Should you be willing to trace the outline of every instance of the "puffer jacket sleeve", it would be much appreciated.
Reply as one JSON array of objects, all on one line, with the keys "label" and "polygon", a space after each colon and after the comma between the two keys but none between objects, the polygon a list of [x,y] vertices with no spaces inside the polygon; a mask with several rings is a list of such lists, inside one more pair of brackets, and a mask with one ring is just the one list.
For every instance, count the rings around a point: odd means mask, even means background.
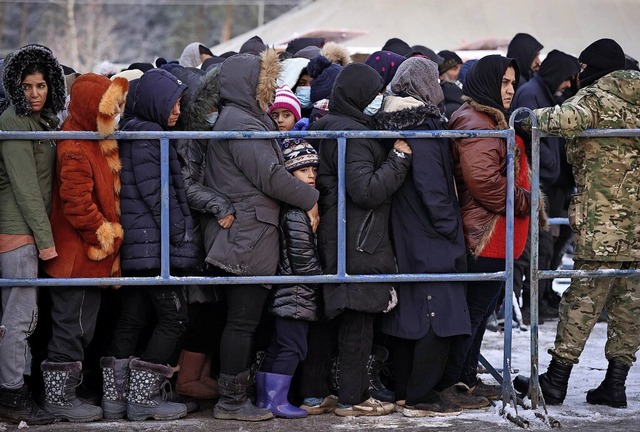
[{"label": "puffer jacket sleeve", "polygon": [[353,139],[348,142],[346,153],[346,190],[353,202],[361,208],[374,209],[378,207],[391,197],[400,187],[404,181],[411,165],[412,156],[404,153],[404,157],[399,157],[392,149],[389,153],[387,159],[378,167],[376,167],[374,150],[376,146],[380,146],[377,140],[365,139]]},{"label": "puffer jacket sleeve", "polygon": [[[132,154],[136,156],[133,165],[133,172],[136,184],[142,199],[150,210],[158,228],[161,226],[161,185],[160,142],[157,140],[136,140],[131,143],[132,147]],[[169,229],[170,239],[170,243],[176,245],[181,244],[189,235],[187,226],[179,205],[175,189],[169,181],[170,220]]]},{"label": "puffer jacket sleeve", "polygon": [[183,139],[178,142],[176,148],[183,177],[185,190],[188,202],[191,209],[204,213],[212,213],[216,219],[220,219],[230,214],[235,213],[235,209],[229,200],[223,195],[210,188],[203,185],[202,180],[205,167],[205,147],[209,141],[207,140],[199,140]]},{"label": "puffer jacket sleeve", "polygon": [[286,211],[281,219],[281,227],[286,247],[285,253],[290,266],[292,275],[317,275],[322,274],[322,270],[316,247],[315,236],[311,229],[310,222],[306,213],[299,211]]}]

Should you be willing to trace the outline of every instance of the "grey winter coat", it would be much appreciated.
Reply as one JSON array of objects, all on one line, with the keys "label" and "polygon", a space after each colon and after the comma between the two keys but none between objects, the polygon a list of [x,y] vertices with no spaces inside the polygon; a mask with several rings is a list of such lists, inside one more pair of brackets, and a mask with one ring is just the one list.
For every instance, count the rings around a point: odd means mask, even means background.
[{"label": "grey winter coat", "polygon": [[[282,154],[276,139],[222,139],[211,143],[207,149],[204,185],[227,197],[235,209],[235,220],[230,229],[222,229],[215,217],[207,215],[202,219],[205,239],[206,261],[228,272],[239,275],[274,275],[278,264],[278,225],[281,201],[308,211],[314,206],[318,198],[318,191],[294,177],[284,169]],[[266,112],[274,97],[276,80],[279,72],[279,63],[276,53],[267,49],[260,57],[250,54],[241,54],[230,57],[222,64],[220,75],[222,109],[214,131],[274,131],[276,126]]]}]

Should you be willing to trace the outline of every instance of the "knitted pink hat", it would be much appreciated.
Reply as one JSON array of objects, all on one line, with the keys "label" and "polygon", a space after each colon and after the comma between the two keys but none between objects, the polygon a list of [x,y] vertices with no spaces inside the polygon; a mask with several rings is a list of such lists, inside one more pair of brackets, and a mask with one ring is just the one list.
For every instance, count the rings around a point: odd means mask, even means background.
[{"label": "knitted pink hat", "polygon": [[283,86],[276,88],[275,99],[273,103],[268,110],[269,115],[274,110],[278,108],[283,108],[289,110],[294,116],[296,121],[300,120],[301,116],[301,105],[299,101],[295,95],[287,85],[281,85]]}]

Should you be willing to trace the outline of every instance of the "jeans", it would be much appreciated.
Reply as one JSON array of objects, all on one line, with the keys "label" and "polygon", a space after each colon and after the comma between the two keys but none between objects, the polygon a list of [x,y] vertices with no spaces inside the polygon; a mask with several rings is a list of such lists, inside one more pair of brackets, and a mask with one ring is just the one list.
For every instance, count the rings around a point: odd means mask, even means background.
[{"label": "jeans", "polygon": [[229,286],[224,288],[227,302],[227,318],[221,339],[220,348],[220,374],[237,375],[249,369],[252,361],[254,337],[260,321],[265,303],[269,294],[269,290],[260,285],[240,285],[236,286]]},{"label": "jeans", "polygon": [[180,286],[131,286],[121,288],[121,296],[122,307],[111,345],[111,354],[117,358],[126,358],[136,354],[141,335],[145,327],[152,322],[155,313],[156,323],[152,333],[141,354],[140,359],[147,362],[158,364],[168,364],[171,360],[173,354],[176,349],[185,330],[188,318],[186,301]]},{"label": "jeans", "polygon": [[309,325],[308,321],[277,317],[274,320],[275,331],[273,335],[271,343],[267,349],[265,357],[262,364],[262,371],[292,376],[295,372],[299,363],[303,361],[307,353],[307,333]]},{"label": "jeans", "polygon": [[[458,336],[454,337],[449,352],[449,359],[441,380],[437,389],[442,390],[461,381],[466,384],[472,386],[477,383],[477,366],[483,337],[485,332],[488,319],[495,310],[496,304],[503,286],[503,281],[468,281],[467,286],[467,303],[469,311],[471,324],[471,336],[467,337]],[[479,258],[467,257],[468,273],[477,273],[505,271],[505,259],[477,257]]]},{"label": "jeans", "polygon": [[51,287],[50,292],[52,304],[51,314],[52,326],[52,334],[48,346],[47,359],[52,362],[71,362],[84,360],[84,351],[93,338],[95,332],[97,319],[101,303],[101,288],[94,286],[79,287],[71,286],[63,286],[61,287]]},{"label": "jeans", "polygon": [[[35,329],[38,317],[37,300],[37,287],[1,287],[1,302],[0,324],[6,328],[6,335],[0,343],[0,387],[12,389],[20,388],[24,383],[23,376],[31,374],[31,353],[27,338]],[[11,251],[0,253],[0,275],[4,278],[18,279],[31,278],[36,278],[38,273],[38,252],[36,246],[32,244],[28,244]]]}]

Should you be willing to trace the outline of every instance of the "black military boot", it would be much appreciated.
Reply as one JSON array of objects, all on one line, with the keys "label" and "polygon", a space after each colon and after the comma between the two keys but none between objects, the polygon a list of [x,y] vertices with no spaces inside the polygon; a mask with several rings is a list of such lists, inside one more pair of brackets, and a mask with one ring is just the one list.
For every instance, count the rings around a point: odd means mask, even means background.
[{"label": "black military boot", "polygon": [[605,378],[602,382],[596,389],[592,389],[587,392],[586,401],[591,404],[601,405],[605,405],[616,408],[626,408],[627,404],[625,383],[630,367],[612,359],[609,363]]},{"label": "black military boot", "polygon": [[[574,364],[566,364],[554,359],[552,359],[546,373],[541,374],[539,378],[540,388],[546,404],[551,405],[561,405],[566,397],[568,381]],[[528,395],[529,390],[530,378],[519,375],[514,379],[513,384],[516,391],[522,395]]]},{"label": "black military boot", "polygon": [[12,389],[0,388],[0,418],[8,420],[12,422],[19,423],[23,421],[31,425],[41,425],[53,423],[57,421],[57,417],[50,413],[38,407],[33,400],[26,384],[20,388]]},{"label": "black military boot", "polygon": [[387,360],[389,353],[387,349],[382,346],[374,345],[366,366],[369,379],[369,386],[368,388],[370,396],[378,400],[388,402],[395,402],[395,393],[392,391],[387,389],[381,381],[380,376],[384,366],[384,362]]}]

